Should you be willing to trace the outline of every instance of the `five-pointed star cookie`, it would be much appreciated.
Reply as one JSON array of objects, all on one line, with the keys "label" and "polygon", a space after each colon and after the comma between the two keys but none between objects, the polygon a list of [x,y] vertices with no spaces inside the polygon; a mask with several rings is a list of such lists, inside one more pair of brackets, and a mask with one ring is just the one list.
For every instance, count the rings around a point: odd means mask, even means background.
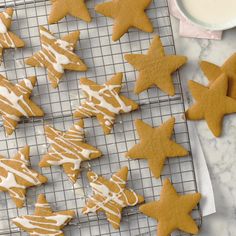
[{"label": "five-pointed star cookie", "polygon": [[79,56],[78,56],[72,51],[75,49],[77,42],[79,38],[80,32],[78,31],[73,32],[65,36],[61,39],[56,39],[52,33],[43,27],[41,25],[40,30],[40,36],[42,47],[42,49],[34,54],[34,55],[26,60],[26,64],[36,67],[43,67],[47,68],[48,74],[48,78],[51,83],[53,88],[56,88],[63,74],[65,69],[69,70],[80,71],[86,71],[87,67],[82,61]]},{"label": "five-pointed star cookie", "polygon": [[44,112],[32,101],[30,100],[30,96],[35,85],[36,81],[36,77],[32,77],[23,80],[19,83],[15,85],[13,84],[0,74],[0,114],[2,115],[3,123],[5,130],[8,135],[12,134],[16,127],[22,116],[29,117],[43,116]]},{"label": "five-pointed star cookie", "polygon": [[168,157],[178,157],[176,156],[182,157],[188,155],[188,151],[180,145],[176,143],[171,139],[173,132],[175,122],[175,118],[171,118],[159,127],[153,128],[141,120],[136,120],[135,124],[138,134],[140,138],[140,142],[132,147],[126,154],[127,157],[137,159],[137,158],[144,159],[148,160],[149,167],[155,177],[159,178],[164,165],[165,159]]},{"label": "five-pointed star cookie", "polygon": [[84,129],[83,131],[84,125],[83,120],[76,123],[66,132],[59,131],[50,126],[45,126],[45,131],[47,138],[51,144],[48,153],[45,154],[39,164],[40,167],[49,167],[53,165],[61,165],[71,181],[75,183],[79,174],[80,170],[80,165],[82,161],[86,161],[94,159],[99,157],[102,155],[101,152],[92,146],[84,142]]},{"label": "five-pointed star cookie", "polygon": [[52,6],[51,12],[48,19],[49,24],[52,24],[57,22],[63,18],[68,14],[75,17],[79,18],[87,22],[91,22],[91,18],[87,8],[85,4],[84,0],[51,0]]},{"label": "five-pointed star cookie", "polygon": [[29,168],[30,163],[29,162],[29,148],[30,147],[26,146],[22,149],[20,149],[13,159],[8,159],[0,156],[0,191],[8,192],[15,203],[17,207],[23,207],[24,201],[25,201],[26,189],[33,186],[38,186],[42,184],[47,182],[47,178],[42,175],[38,173],[34,170]]},{"label": "five-pointed star cookie", "polygon": [[13,48],[17,48],[24,47],[24,42],[18,36],[11,32],[9,30],[11,26],[13,12],[13,8],[8,8],[4,10],[6,11],[1,12],[0,15],[0,65],[2,61],[3,48],[4,49]]},{"label": "five-pointed star cookie", "polygon": [[183,195],[179,195],[171,184],[169,180],[170,179],[166,179],[163,185],[163,188],[160,195],[160,200],[144,204],[139,207],[139,210],[146,215],[155,219],[158,221],[158,229],[157,236],[169,236],[174,230],[178,229],[191,234],[198,234],[198,228],[196,224],[190,215],[190,213],[196,206],[200,200],[201,196],[200,193],[189,194]]},{"label": "five-pointed star cookie", "polygon": [[171,74],[181,67],[182,65],[186,63],[187,59],[185,56],[171,55],[165,55],[164,49],[159,36],[155,36],[149,49],[147,55],[139,54],[126,54],[125,59],[136,69],[140,72],[138,79],[137,79],[134,91],[137,95],[152,86],[155,85],[161,89],[164,92],[171,96],[175,96],[175,90],[173,82],[171,76]]},{"label": "five-pointed star cookie", "polygon": [[117,173],[113,174],[110,180],[98,175],[92,171],[88,172],[88,178],[91,186],[93,190],[93,196],[88,199],[86,203],[86,206],[82,209],[82,213],[86,214],[90,212],[94,213],[100,211],[105,212],[107,219],[112,225],[116,229],[120,228],[121,213],[123,208],[130,206],[135,206],[135,205],[144,201],[143,197],[135,193],[133,190],[126,188],[126,184],[128,173],[128,168],[123,166]]},{"label": "five-pointed star cookie", "polygon": [[223,73],[225,73],[229,80],[228,81],[229,85],[228,86],[228,96],[232,97],[232,98],[236,99],[236,53],[235,53],[230,57],[229,57],[221,67],[214,64],[206,61],[202,61],[200,62],[200,66],[202,70],[206,76],[209,81],[210,81],[210,85]]},{"label": "five-pointed star cookie", "polygon": [[57,235],[58,236],[62,236],[64,235],[62,229],[72,220],[75,215],[75,211],[71,210],[67,210],[63,211],[53,212],[51,208],[46,199],[44,194],[40,194],[38,197],[37,203],[35,205],[35,213],[32,215],[27,215],[15,218],[12,221],[15,225],[24,231],[26,231],[30,235],[34,236],[38,235],[43,236],[53,236]]},{"label": "five-pointed star cookie", "polygon": [[103,15],[115,19],[114,23],[113,30],[112,40],[115,41],[119,40],[126,32],[128,32],[129,28],[134,27],[146,32],[153,32],[153,26],[145,12],[145,9],[149,6],[152,1],[153,0],[114,0],[107,2],[96,5],[95,10],[99,13]]},{"label": "five-pointed star cookie", "polygon": [[227,96],[228,83],[228,79],[226,75],[222,74],[211,86],[210,88],[204,86],[198,83],[193,81],[189,81],[189,88],[191,92],[193,97],[197,102],[191,106],[186,112],[186,118],[190,120],[201,120],[205,119],[209,127],[213,134],[217,137],[221,135],[223,116],[229,114],[236,112],[236,100],[231,98]]},{"label": "five-pointed star cookie", "polygon": [[133,101],[119,94],[120,93],[123,74],[119,73],[115,75],[108,81],[103,85],[99,85],[92,81],[85,78],[80,79],[80,87],[84,92],[87,99],[77,109],[74,113],[74,118],[84,118],[94,116],[96,116],[99,122],[103,128],[105,134],[109,134],[112,128],[115,121],[115,116],[120,113],[127,113],[133,110],[138,109],[138,105]]}]

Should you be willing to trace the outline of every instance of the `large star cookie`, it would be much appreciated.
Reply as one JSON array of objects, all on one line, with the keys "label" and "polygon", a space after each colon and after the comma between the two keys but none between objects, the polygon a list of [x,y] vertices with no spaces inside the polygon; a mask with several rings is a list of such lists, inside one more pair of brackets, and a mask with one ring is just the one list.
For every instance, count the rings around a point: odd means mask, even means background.
[{"label": "large star cookie", "polygon": [[144,201],[143,197],[137,194],[132,190],[126,188],[126,184],[128,173],[128,168],[123,166],[117,173],[113,174],[110,180],[108,180],[102,176],[98,176],[95,172],[88,172],[88,178],[91,186],[93,190],[93,196],[88,199],[85,206],[82,210],[82,214],[86,214],[90,212],[94,213],[100,211],[105,212],[107,219],[112,225],[117,230],[120,226],[121,214],[123,207],[133,206]]},{"label": "large star cookie", "polygon": [[26,64],[36,67],[43,67],[47,68],[48,74],[48,78],[51,83],[53,88],[56,88],[63,74],[65,69],[69,70],[80,71],[86,71],[87,67],[82,61],[79,56],[76,55],[73,51],[75,48],[80,35],[79,31],[73,32],[65,36],[61,39],[56,39],[52,33],[40,25],[40,36],[42,47],[42,49],[34,54],[34,55],[26,60]]},{"label": "large star cookie", "polygon": [[30,100],[30,96],[35,85],[36,81],[36,77],[32,77],[22,80],[19,84],[14,85],[0,74],[0,114],[2,115],[3,123],[5,130],[8,135],[12,134],[16,127],[22,116],[28,117],[32,117],[43,116],[44,112],[32,101]]},{"label": "large star cookie", "polygon": [[126,154],[127,157],[136,159],[139,158],[148,160],[149,167],[156,178],[159,178],[164,165],[165,159],[168,157],[175,157],[179,156],[180,157],[188,155],[188,151],[178,144],[174,142],[171,138],[173,131],[175,120],[175,118],[171,118],[159,127],[153,128],[141,120],[136,120],[135,124],[137,129],[137,131],[140,137],[140,142],[132,147]]},{"label": "large star cookie", "polygon": [[72,220],[75,215],[75,211],[71,210],[67,210],[63,211],[53,212],[51,208],[46,199],[44,194],[40,194],[38,197],[37,203],[35,205],[35,213],[32,215],[27,215],[15,218],[12,221],[16,226],[25,231],[30,235],[34,236],[38,235],[43,236],[53,236],[57,235],[58,236],[62,236],[64,235],[62,229]]},{"label": "large star cookie", "polygon": [[80,85],[85,94],[87,98],[85,102],[80,105],[74,113],[74,118],[83,118],[87,117],[96,116],[100,123],[103,128],[105,134],[109,134],[112,128],[115,121],[115,116],[120,113],[127,113],[133,110],[138,109],[138,105],[133,101],[119,94],[120,93],[123,74],[119,73],[115,75],[108,81],[103,85],[99,85],[92,81],[85,78],[80,79]]},{"label": "large star cookie", "polygon": [[190,213],[196,206],[200,200],[201,196],[200,193],[189,194],[183,195],[179,195],[171,184],[168,178],[164,182],[159,201],[155,201],[141,205],[139,208],[140,211],[146,215],[155,219],[158,221],[158,229],[157,236],[169,236],[174,230],[178,229],[191,234],[198,234],[198,228],[195,222],[190,215]]},{"label": "large star cookie", "polygon": [[232,97],[232,98],[236,99],[236,53],[235,53],[230,57],[229,57],[221,67],[209,62],[205,61],[200,62],[200,66],[202,70],[210,82],[210,86],[222,73],[225,73],[229,80],[228,92],[228,96]]},{"label": "large star cookie", "polygon": [[26,146],[22,149],[20,149],[13,159],[8,159],[0,156],[0,190],[9,193],[12,199],[15,203],[17,207],[23,207],[24,201],[25,201],[26,189],[33,186],[38,186],[42,184],[47,182],[47,178],[42,175],[38,173],[34,170],[29,168],[30,163],[29,162],[29,148],[30,147]]},{"label": "large star cookie", "polygon": [[87,22],[91,22],[91,18],[87,8],[85,4],[84,0],[51,0],[52,6],[51,12],[48,19],[49,24],[52,24],[57,22],[63,18],[68,14],[75,17],[79,18]]},{"label": "large star cookie", "polygon": [[211,86],[210,88],[204,86],[198,83],[193,81],[189,81],[189,88],[193,96],[196,101],[196,103],[191,106],[186,112],[186,118],[190,120],[201,120],[205,119],[208,125],[213,134],[217,137],[221,135],[222,127],[222,123],[224,115],[230,114],[236,112],[236,100],[231,98],[227,96],[228,84],[228,79],[225,74],[222,74]]},{"label": "large star cookie", "polygon": [[126,54],[125,59],[136,69],[140,72],[138,79],[137,79],[134,91],[137,95],[155,84],[159,88],[164,92],[171,96],[175,96],[175,90],[173,82],[171,76],[171,74],[181,67],[182,65],[186,63],[187,59],[185,56],[171,55],[165,55],[164,49],[159,36],[155,36],[149,49],[147,55],[139,54]]},{"label": "large star cookie", "polygon": [[149,6],[152,1],[153,0],[111,0],[113,1],[103,3],[96,5],[95,10],[99,13],[103,15],[115,19],[114,23],[113,30],[112,40],[115,41],[119,40],[126,32],[128,32],[129,28],[134,27],[146,32],[153,32],[153,26],[145,12],[145,9]]},{"label": "large star cookie", "polygon": [[6,11],[1,12],[0,15],[0,62],[1,64],[2,60],[3,49],[13,48],[17,48],[24,47],[24,41],[19,38],[18,36],[11,32],[9,30],[11,26],[13,12],[13,8],[8,8],[4,10]]},{"label": "large star cookie", "polygon": [[81,120],[75,124],[66,132],[59,131],[50,126],[45,126],[45,132],[48,140],[51,144],[48,153],[45,154],[39,164],[40,167],[49,167],[55,165],[61,165],[71,181],[75,183],[79,174],[80,170],[80,165],[82,161],[88,161],[99,157],[103,154],[101,152],[92,146],[84,142],[84,129],[83,131],[84,125],[83,120]]}]

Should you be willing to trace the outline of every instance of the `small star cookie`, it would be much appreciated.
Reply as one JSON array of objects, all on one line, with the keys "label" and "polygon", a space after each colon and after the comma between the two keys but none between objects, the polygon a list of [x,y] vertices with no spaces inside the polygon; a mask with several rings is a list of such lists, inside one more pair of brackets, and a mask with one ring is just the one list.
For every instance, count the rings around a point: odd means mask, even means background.
[{"label": "small star cookie", "polygon": [[145,12],[145,9],[151,4],[152,0],[113,0],[108,2],[107,2],[96,5],[95,10],[99,13],[103,15],[114,19],[115,20],[113,28],[113,31],[112,40],[115,41],[119,40],[131,27],[135,27],[145,32],[149,33],[153,32],[153,26]]},{"label": "small star cookie", "polygon": [[178,194],[168,179],[167,178],[164,182],[159,201],[155,201],[141,205],[139,209],[142,213],[157,220],[158,222],[158,227],[157,236],[169,236],[174,230],[178,229],[191,234],[198,234],[198,228],[196,224],[190,215],[190,213],[196,206],[199,202],[201,197],[200,193],[181,195]]},{"label": "small star cookie", "polygon": [[2,62],[3,50],[3,49],[16,48],[20,48],[25,46],[24,41],[19,38],[18,36],[11,32],[9,30],[11,26],[12,20],[12,16],[14,11],[13,8],[8,8],[1,12],[0,15],[0,63]]},{"label": "small star cookie", "polygon": [[32,101],[30,100],[30,96],[35,85],[36,81],[36,77],[30,77],[21,81],[19,84],[14,85],[4,77],[0,74],[0,114],[2,115],[3,125],[7,134],[11,135],[15,129],[22,116],[27,117],[34,117],[43,116],[44,112]]},{"label": "small star cookie", "polygon": [[17,207],[22,208],[25,201],[26,189],[30,187],[36,186],[40,186],[42,184],[47,182],[47,178],[44,176],[38,173],[34,170],[29,168],[30,163],[29,162],[29,153],[30,149],[29,146],[25,146],[24,148],[19,150],[13,159],[8,159],[0,156],[0,191],[8,192],[15,203]]},{"label": "small star cookie", "polygon": [[235,113],[236,111],[236,100],[233,99],[227,96],[228,84],[228,79],[226,75],[222,74],[216,80],[209,88],[202,85],[198,83],[193,81],[189,81],[189,88],[193,96],[196,101],[196,103],[191,106],[186,112],[186,118],[189,120],[201,120],[205,119],[207,123],[209,128],[216,137],[221,136],[223,117],[228,114]]},{"label": "small star cookie", "polygon": [[27,215],[15,218],[12,221],[15,225],[24,231],[26,231],[30,235],[34,236],[38,235],[43,236],[56,236],[54,235],[62,236],[64,235],[62,229],[72,220],[75,215],[75,211],[71,210],[67,210],[63,211],[53,212],[51,208],[46,199],[44,194],[40,194],[38,197],[37,203],[35,205],[35,213],[32,215]]},{"label": "small star cookie", "polygon": [[159,88],[164,92],[171,96],[175,96],[175,90],[171,75],[174,72],[186,63],[187,59],[185,56],[171,55],[165,55],[164,49],[159,36],[155,36],[149,49],[147,55],[139,54],[126,54],[125,59],[136,69],[140,72],[139,76],[136,82],[135,88],[134,90],[135,94],[138,94],[149,88],[154,85],[155,85]]},{"label": "small star cookie", "polygon": [[134,206],[144,201],[143,197],[135,193],[133,190],[126,188],[126,183],[128,175],[128,168],[123,166],[117,173],[113,174],[110,180],[98,175],[92,171],[88,172],[88,178],[91,186],[93,190],[93,196],[88,199],[86,203],[86,206],[82,209],[82,213],[85,214],[92,212],[93,213],[101,211],[105,213],[108,220],[116,230],[120,228],[121,213],[123,208],[130,206]]},{"label": "small star cookie", "polygon": [[84,0],[51,0],[52,6],[51,12],[48,19],[49,24],[52,24],[57,22],[63,18],[68,14],[75,17],[83,20],[87,22],[91,22],[91,18],[87,8],[85,4]]},{"label": "small star cookie", "polygon": [[115,121],[115,116],[121,113],[127,113],[132,111],[138,109],[138,105],[133,101],[119,94],[120,93],[123,74],[119,73],[115,75],[108,81],[103,85],[99,85],[92,81],[85,78],[80,79],[80,84],[81,88],[84,92],[87,99],[77,109],[74,113],[74,118],[84,118],[94,116],[96,116],[99,122],[103,128],[105,134],[109,134]]},{"label": "small star cookie", "polygon": [[48,78],[51,83],[53,88],[58,87],[59,81],[63,74],[65,69],[69,70],[80,71],[86,71],[87,67],[82,61],[79,56],[76,55],[73,51],[79,38],[80,32],[78,31],[73,32],[65,36],[61,39],[56,39],[52,33],[40,25],[40,36],[42,47],[42,49],[34,54],[34,55],[26,60],[26,64],[31,66],[38,67],[43,67],[47,68],[48,74]]},{"label": "small star cookie", "polygon": [[65,172],[73,183],[75,183],[79,174],[80,170],[80,165],[82,161],[88,161],[99,157],[103,154],[101,152],[92,146],[84,142],[84,129],[83,131],[84,125],[83,120],[76,123],[66,132],[59,131],[50,126],[45,126],[45,131],[47,138],[51,144],[51,146],[47,154],[45,154],[39,164],[40,167],[49,167],[53,165],[62,165]]},{"label": "small star cookie", "polygon": [[172,137],[174,126],[175,120],[174,116],[167,121],[159,127],[153,128],[141,120],[136,120],[135,124],[138,133],[140,137],[140,143],[135,145],[126,153],[126,157],[134,159],[147,159],[148,161],[149,167],[155,177],[159,178],[164,165],[165,159],[168,157],[182,157],[188,155],[188,151],[180,145],[171,140],[171,135]]}]

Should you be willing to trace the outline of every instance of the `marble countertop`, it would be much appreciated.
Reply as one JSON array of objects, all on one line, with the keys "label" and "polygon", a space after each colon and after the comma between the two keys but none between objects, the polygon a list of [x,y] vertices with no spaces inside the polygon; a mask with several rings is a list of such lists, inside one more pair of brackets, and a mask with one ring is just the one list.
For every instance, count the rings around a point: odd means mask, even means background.
[{"label": "marble countertop", "polygon": [[[236,114],[225,117],[224,122],[223,135],[219,138],[214,138],[208,129],[206,123],[203,121],[197,122],[197,130],[209,170],[215,195],[216,207],[217,212],[210,216],[203,218],[203,224],[201,230],[200,236],[213,236],[217,235],[221,236],[231,236],[236,235],[236,169]],[[198,63],[201,60],[206,60],[221,65],[232,54],[236,51],[236,28],[224,32],[222,41],[217,41],[201,39],[184,38],[179,36],[178,31],[178,20],[172,18],[177,53],[180,54],[186,55],[189,59],[188,65],[181,70],[181,77],[185,82],[188,80],[196,80],[206,85],[207,81],[200,69]]]}]

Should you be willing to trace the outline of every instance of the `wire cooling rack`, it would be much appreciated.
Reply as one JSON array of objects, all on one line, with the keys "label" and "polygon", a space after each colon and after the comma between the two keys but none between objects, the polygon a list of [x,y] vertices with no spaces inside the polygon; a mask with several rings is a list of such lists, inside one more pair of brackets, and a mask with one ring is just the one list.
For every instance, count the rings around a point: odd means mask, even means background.
[{"label": "wire cooling rack", "polygon": [[[0,73],[15,83],[24,78],[31,75],[37,75],[38,83],[33,91],[32,99],[44,109],[46,116],[41,118],[22,119],[15,133],[9,137],[5,137],[4,129],[0,126],[0,154],[11,158],[17,150],[27,144],[31,147],[31,166],[49,178],[48,184],[35,188],[28,189],[26,205],[21,209],[17,209],[11,200],[8,194],[0,193],[0,235],[26,235],[11,223],[11,220],[17,216],[33,213],[35,201],[39,193],[45,193],[48,200],[54,210],[75,209],[78,217],[65,229],[65,235],[87,236],[92,235],[156,235],[156,222],[138,212],[138,207],[127,208],[123,211],[120,231],[114,230],[106,220],[103,214],[93,214],[86,216],[81,214],[81,210],[84,204],[84,198],[92,193],[86,178],[87,167],[85,163],[81,168],[81,175],[76,186],[72,186],[67,177],[59,167],[41,169],[37,166],[40,158],[46,151],[49,145],[45,138],[43,128],[44,124],[51,124],[58,129],[66,130],[73,124],[72,113],[81,100],[82,94],[79,88],[79,78],[86,76],[100,84],[104,83],[108,79],[116,72],[125,72],[125,77],[123,83],[122,93],[140,104],[140,110],[117,116],[113,131],[110,135],[104,136],[101,128],[96,119],[85,119],[86,141],[99,149],[103,152],[103,156],[90,162],[91,168],[98,173],[108,177],[122,166],[126,165],[130,168],[128,186],[145,197],[146,202],[158,199],[164,178],[169,177],[179,193],[190,193],[198,191],[195,177],[192,156],[181,158],[171,158],[166,161],[164,170],[160,179],[153,178],[145,160],[129,160],[124,157],[124,153],[139,140],[134,125],[134,120],[140,118],[152,125],[157,126],[172,116],[176,117],[174,137],[177,143],[181,144],[191,152],[187,124],[182,118],[184,110],[184,104],[181,87],[181,82],[178,74],[173,75],[176,92],[175,97],[169,97],[156,88],[152,88],[138,96],[133,94],[133,89],[137,74],[131,66],[123,60],[124,53],[145,53],[149,47],[153,35],[133,29],[118,42],[111,42],[112,27],[113,21],[105,17],[95,14],[94,5],[102,1],[91,0],[85,1],[94,20],[89,24],[68,16],[57,24],[47,26],[47,19],[50,9],[50,1],[36,0],[26,1],[16,1],[5,0],[0,2],[1,11],[8,6],[14,7],[15,11],[11,30],[20,36],[26,43],[26,47],[22,49],[5,50],[4,63],[0,68]],[[45,26],[59,37],[75,30],[80,29],[81,37],[76,52],[85,62],[89,66],[89,70],[85,73],[66,71],[58,89],[52,89],[46,75],[46,70],[41,68],[31,68],[24,65],[23,60],[40,49],[39,32],[39,25]],[[166,0],[154,0],[147,12],[155,28],[155,33],[159,34],[164,45],[166,53],[175,54],[175,49],[167,2]],[[201,222],[200,211],[198,207],[193,212],[193,217],[200,226]],[[188,235],[176,231],[173,235]]]}]

